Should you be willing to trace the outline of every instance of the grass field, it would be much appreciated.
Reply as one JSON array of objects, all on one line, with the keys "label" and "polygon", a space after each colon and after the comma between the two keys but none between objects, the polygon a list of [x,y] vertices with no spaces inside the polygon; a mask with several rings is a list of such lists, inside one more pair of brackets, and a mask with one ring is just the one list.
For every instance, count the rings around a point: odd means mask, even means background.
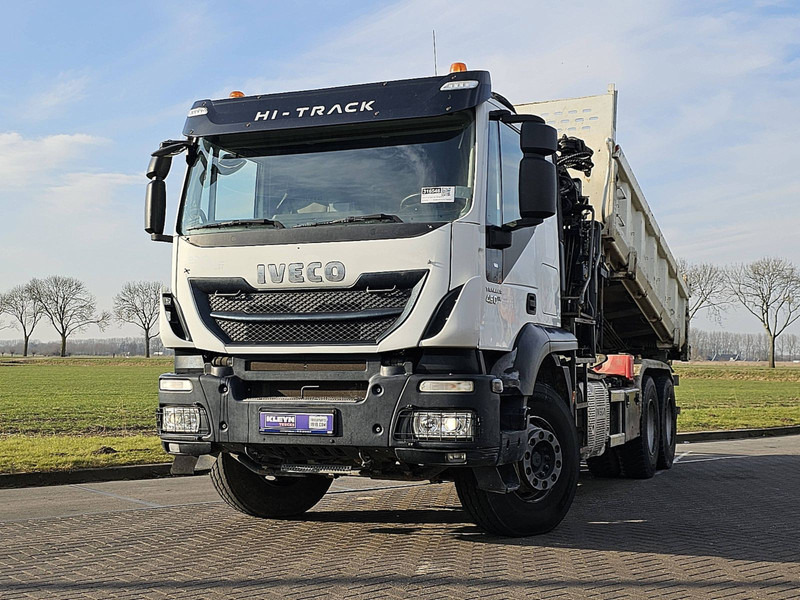
[{"label": "grass field", "polygon": [[138,464],[168,461],[169,457],[162,450],[155,434],[155,412],[158,397],[157,382],[159,374],[173,369],[171,358],[131,359],[80,358],[15,359],[0,358],[0,473],[46,470],[58,470],[128,464]]},{"label": "grass field", "polygon": [[742,366],[735,363],[699,364],[676,365],[675,370],[680,376],[680,384],[676,391],[676,398],[681,410],[678,420],[678,431],[684,431],[770,427],[800,424],[800,366],[781,366],[775,369],[759,366]]},{"label": "grass field", "polygon": [[[159,374],[171,370],[173,362],[168,358],[143,359],[69,358],[24,359],[0,357],[0,473],[71,469],[85,467],[166,461],[170,458],[162,452],[154,427],[154,412],[157,406],[157,379]],[[681,381],[676,391],[678,403],[683,409],[678,421],[679,431],[764,427],[800,424],[800,367],[782,367],[772,370],[762,367],[725,363],[705,364],[676,365]]]}]

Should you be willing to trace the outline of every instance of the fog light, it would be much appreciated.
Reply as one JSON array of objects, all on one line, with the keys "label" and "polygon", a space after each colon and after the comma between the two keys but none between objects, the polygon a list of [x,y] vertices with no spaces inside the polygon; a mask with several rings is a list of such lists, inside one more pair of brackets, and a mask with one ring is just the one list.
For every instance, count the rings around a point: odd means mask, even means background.
[{"label": "fog light", "polygon": [[198,407],[174,406],[166,406],[162,408],[161,431],[167,433],[199,433],[201,425],[201,409]]},{"label": "fog light", "polygon": [[177,391],[184,392],[191,392],[193,388],[192,381],[188,379],[168,378],[163,378],[159,380],[159,391],[169,391],[173,392]]},{"label": "fog light", "polygon": [[462,452],[456,453],[447,453],[446,458],[447,462],[454,462],[461,463],[466,462],[466,453]]},{"label": "fog light", "polygon": [[500,379],[493,379],[491,383],[491,391],[498,394],[502,393],[504,389],[503,381]]},{"label": "fog light", "polygon": [[471,440],[474,436],[474,413],[466,411],[415,411],[413,415],[412,430],[415,437],[421,439],[457,440]]},{"label": "fog light", "polygon": [[474,391],[474,381],[450,380],[425,380],[420,383],[419,388],[421,392],[469,393]]}]

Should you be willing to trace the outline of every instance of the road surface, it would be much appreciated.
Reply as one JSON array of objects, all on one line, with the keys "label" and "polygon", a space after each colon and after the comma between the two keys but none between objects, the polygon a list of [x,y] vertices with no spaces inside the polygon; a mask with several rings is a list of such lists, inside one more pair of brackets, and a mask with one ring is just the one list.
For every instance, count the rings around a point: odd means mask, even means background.
[{"label": "road surface", "polygon": [[648,481],[595,479],[583,472],[577,498],[565,521],[554,532],[529,539],[506,539],[485,535],[467,520],[451,484],[396,484],[351,478],[338,479],[328,496],[300,521],[272,521],[249,518],[221,504],[207,477],[100,483],[0,491],[0,598],[433,598],[770,598],[800,598],[800,436],[678,445],[678,464]]}]

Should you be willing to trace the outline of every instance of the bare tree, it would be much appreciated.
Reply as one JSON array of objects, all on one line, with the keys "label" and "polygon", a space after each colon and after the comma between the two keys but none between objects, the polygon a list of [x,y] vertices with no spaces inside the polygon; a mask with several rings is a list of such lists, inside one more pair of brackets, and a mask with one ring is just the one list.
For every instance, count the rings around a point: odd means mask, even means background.
[{"label": "bare tree", "polygon": [[158,318],[162,284],[155,281],[138,281],[136,282],[127,282],[119,293],[114,297],[114,315],[119,322],[133,324],[142,329],[144,336],[146,357],[150,358],[150,341],[159,334],[156,329]]},{"label": "bare tree", "polygon": [[12,317],[16,322],[13,326],[21,330],[23,335],[23,357],[28,355],[29,340],[36,326],[44,315],[41,305],[34,301],[30,292],[29,285],[18,285],[5,294],[0,295],[0,314],[6,314]]},{"label": "bare tree", "polygon": [[795,265],[786,259],[776,258],[763,258],[752,263],[732,267],[728,272],[728,286],[733,296],[752,314],[757,317],[766,331],[769,347],[769,366],[775,368],[775,340],[788,327],[800,318],[800,272]]},{"label": "bare tree", "polygon": [[44,279],[33,279],[29,285],[30,293],[35,302],[39,304],[61,338],[61,357],[66,356],[66,346],[68,337],[74,333],[85,330],[89,325],[95,324],[102,330],[107,326],[111,318],[110,312],[105,311],[97,312],[95,297],[86,288],[85,284],[76,278],[60,276],[51,276]]},{"label": "bare tree", "polygon": [[679,270],[689,287],[691,295],[688,309],[690,322],[700,310],[707,309],[719,321],[719,314],[730,301],[727,294],[725,271],[722,267],[708,263],[690,263],[681,258],[678,262]]}]

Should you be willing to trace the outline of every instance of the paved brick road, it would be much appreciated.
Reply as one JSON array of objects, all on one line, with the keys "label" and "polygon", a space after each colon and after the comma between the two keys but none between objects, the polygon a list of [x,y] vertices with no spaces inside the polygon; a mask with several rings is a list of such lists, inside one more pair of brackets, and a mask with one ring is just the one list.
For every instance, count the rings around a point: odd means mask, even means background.
[{"label": "paved brick road", "polygon": [[679,465],[649,481],[595,480],[585,473],[573,509],[557,531],[536,538],[509,540],[484,535],[466,521],[451,485],[408,485],[377,488],[377,482],[345,479],[301,522],[260,521],[240,515],[218,502],[205,477],[0,491],[0,598],[411,598],[800,598],[800,436],[783,438],[681,445]]}]

